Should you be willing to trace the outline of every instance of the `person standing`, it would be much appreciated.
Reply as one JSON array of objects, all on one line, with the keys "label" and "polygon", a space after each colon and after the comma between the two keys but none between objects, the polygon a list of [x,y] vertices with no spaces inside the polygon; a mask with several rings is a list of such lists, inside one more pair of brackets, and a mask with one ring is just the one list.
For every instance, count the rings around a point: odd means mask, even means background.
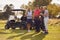
[{"label": "person standing", "polygon": [[21,25],[23,29],[24,29],[28,28],[26,27],[27,23],[27,18],[24,14],[21,18]]},{"label": "person standing", "polygon": [[40,22],[41,20],[40,27],[41,25],[41,29],[44,33],[45,29],[44,18],[44,13],[43,6],[40,7],[41,12],[40,15],[41,15]]},{"label": "person standing", "polygon": [[30,30],[32,22],[32,16],[33,14],[31,8],[28,8],[27,11],[27,15],[26,13],[27,19],[27,27],[29,33],[30,31]]},{"label": "person standing", "polygon": [[49,18],[49,13],[46,7],[43,7],[44,13],[44,21],[45,29],[45,33],[48,33],[48,25],[47,27]]},{"label": "person standing", "polygon": [[40,32],[40,19],[39,18],[41,10],[39,9],[39,5],[36,5],[35,9],[34,10],[34,16],[35,26],[35,30],[36,32]]}]

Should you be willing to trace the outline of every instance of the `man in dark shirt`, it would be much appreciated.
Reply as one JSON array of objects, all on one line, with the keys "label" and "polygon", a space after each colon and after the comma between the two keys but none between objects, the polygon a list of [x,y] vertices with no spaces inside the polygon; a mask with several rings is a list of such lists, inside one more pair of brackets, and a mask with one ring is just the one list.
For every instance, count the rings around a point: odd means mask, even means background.
[{"label": "man in dark shirt", "polygon": [[21,18],[21,25],[23,29],[26,29],[27,21],[27,17],[23,15]]}]

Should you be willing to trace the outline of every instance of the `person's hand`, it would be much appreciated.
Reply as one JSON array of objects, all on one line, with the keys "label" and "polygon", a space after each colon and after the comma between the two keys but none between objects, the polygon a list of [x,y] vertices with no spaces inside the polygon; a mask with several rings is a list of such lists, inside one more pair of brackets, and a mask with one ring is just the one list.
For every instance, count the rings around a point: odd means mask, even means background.
[{"label": "person's hand", "polygon": [[41,18],[41,16],[38,17]]}]

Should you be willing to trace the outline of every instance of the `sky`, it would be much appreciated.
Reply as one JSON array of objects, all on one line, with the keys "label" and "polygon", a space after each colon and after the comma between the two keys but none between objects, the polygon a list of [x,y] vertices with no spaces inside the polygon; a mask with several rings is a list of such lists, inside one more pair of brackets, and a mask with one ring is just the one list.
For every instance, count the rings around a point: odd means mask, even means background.
[{"label": "sky", "polygon": [[[13,4],[14,6],[14,8],[21,8],[19,7],[23,4],[26,4],[27,5],[29,1],[33,1],[31,0],[0,0],[0,10],[4,8],[3,7],[7,4]],[[52,4],[55,3],[60,4],[60,0],[52,0],[51,4],[52,2]]]},{"label": "sky", "polygon": [[54,4],[52,3],[60,4],[60,0],[51,0],[53,1],[50,3]]},{"label": "sky", "polygon": [[0,9],[2,9],[6,4],[10,5],[8,4],[13,4],[14,6],[14,8],[21,8],[19,7],[23,4],[26,4],[27,5],[29,1],[32,1],[30,0],[0,0]]}]

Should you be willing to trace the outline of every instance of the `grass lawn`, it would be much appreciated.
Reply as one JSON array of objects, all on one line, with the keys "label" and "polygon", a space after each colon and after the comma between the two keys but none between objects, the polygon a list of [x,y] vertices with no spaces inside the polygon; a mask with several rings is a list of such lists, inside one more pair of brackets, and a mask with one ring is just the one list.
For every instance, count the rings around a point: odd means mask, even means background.
[{"label": "grass lawn", "polygon": [[60,18],[59,20],[57,19],[50,19],[49,21],[48,28],[49,34],[46,35],[40,32],[39,33],[35,33],[34,29],[33,31],[32,29],[30,33],[27,32],[27,30],[22,30],[18,29],[12,30],[13,29],[6,30],[5,31],[4,26],[6,22],[1,20],[0,23],[0,40],[60,40]]}]

